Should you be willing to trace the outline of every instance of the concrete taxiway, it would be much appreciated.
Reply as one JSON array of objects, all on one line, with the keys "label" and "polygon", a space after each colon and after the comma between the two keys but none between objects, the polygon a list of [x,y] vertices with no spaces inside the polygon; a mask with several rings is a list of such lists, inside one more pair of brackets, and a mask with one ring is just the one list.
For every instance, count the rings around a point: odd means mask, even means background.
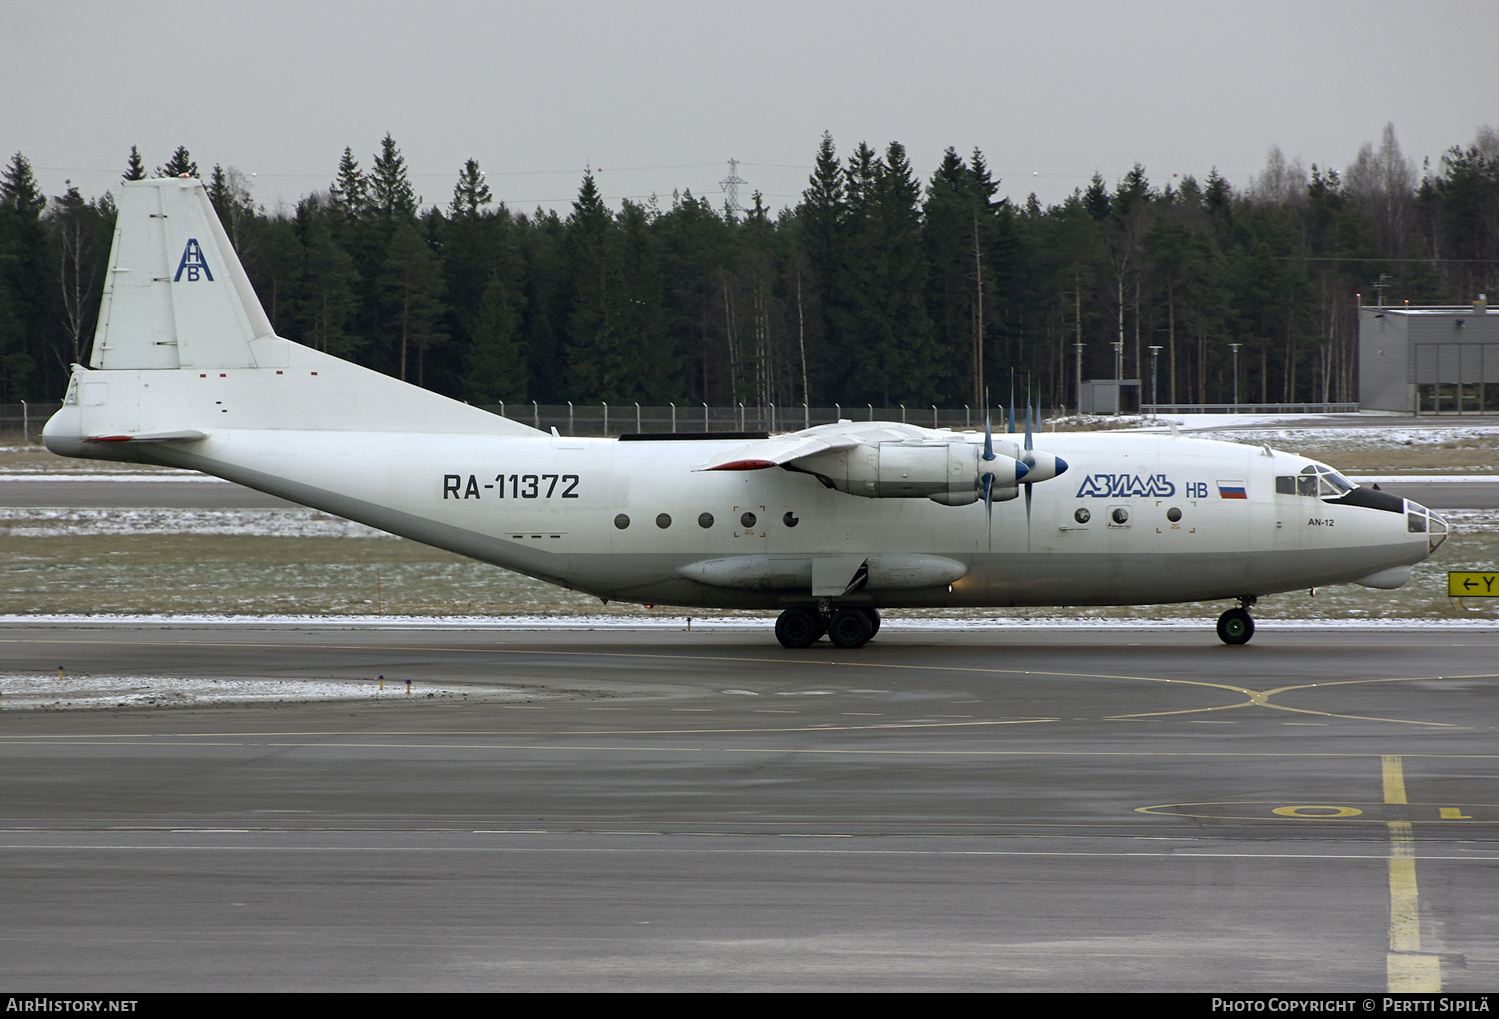
[{"label": "concrete taxiway", "polygon": [[[0,712],[0,909],[5,973],[26,990],[327,989],[1011,989],[1265,991],[1487,990],[1499,983],[1499,634],[1492,630],[1262,629],[1248,647],[1223,647],[1209,630],[990,629],[916,633],[891,626],[861,652],[781,650],[764,632],[546,631],[240,626],[0,626],[0,676],[73,672],[170,686],[181,677],[347,683],[347,700],[248,707]],[[413,693],[379,699],[376,675]]]}]

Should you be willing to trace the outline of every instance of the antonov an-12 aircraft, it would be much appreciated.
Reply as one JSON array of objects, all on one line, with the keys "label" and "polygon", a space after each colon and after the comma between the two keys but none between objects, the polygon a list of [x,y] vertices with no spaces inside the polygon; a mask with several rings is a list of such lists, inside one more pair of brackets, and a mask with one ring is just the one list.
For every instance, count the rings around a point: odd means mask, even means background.
[{"label": "antonov an-12 aircraft", "polygon": [[1217,624],[1222,641],[1243,645],[1254,633],[1249,609],[1260,595],[1351,582],[1378,588],[1398,588],[1447,535],[1447,523],[1418,503],[1352,484],[1323,463],[1262,447],[1155,434],[1050,433],[1001,435],[848,420],[785,434],[650,434],[588,439],[549,434],[277,337],[198,179],[171,178],[125,183],[90,364],[74,367],[63,407],[45,426],[45,445],[57,454],[193,469],[571,589],[651,605],[780,609],[775,635],[789,649],[809,646],[825,635],[839,648],[859,648],[878,631],[881,608],[1116,605],[1233,599]]}]

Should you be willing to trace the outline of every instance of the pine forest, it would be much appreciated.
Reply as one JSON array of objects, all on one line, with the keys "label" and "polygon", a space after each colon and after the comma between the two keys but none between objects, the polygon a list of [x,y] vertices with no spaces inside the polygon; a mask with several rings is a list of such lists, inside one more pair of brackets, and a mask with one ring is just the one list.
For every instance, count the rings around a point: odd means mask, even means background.
[{"label": "pine forest", "polygon": [[[1357,305],[1363,303],[1459,304],[1499,292],[1499,135],[1487,128],[1418,171],[1388,128],[1343,170],[1288,161],[1277,149],[1243,190],[1218,175],[1153,181],[1138,164],[1112,181],[1099,174],[1057,206],[1002,199],[982,153],[947,150],[929,181],[920,180],[900,143],[841,154],[824,134],[804,192],[794,208],[768,210],[758,192],[742,211],[688,192],[610,208],[587,173],[567,211],[508,208],[472,159],[458,170],[450,201],[428,205],[413,190],[403,154],[388,135],[365,165],[346,148],[326,191],[304,196],[293,213],[269,215],[254,203],[242,174],[217,165],[201,176],[278,334],[470,403],[579,403],[980,406],[985,384],[1006,392],[1013,372],[1053,409],[1075,405],[1078,351],[1083,378],[1150,378],[1154,356],[1159,403],[1204,405],[1232,398],[1230,343],[1239,344],[1239,382],[1244,402],[1341,402],[1357,400]],[[0,402],[59,400],[71,364],[88,358],[115,218],[113,198],[42,194],[25,155],[16,152],[0,179]],[[153,172],[132,148],[123,179],[200,173],[186,147]]]}]

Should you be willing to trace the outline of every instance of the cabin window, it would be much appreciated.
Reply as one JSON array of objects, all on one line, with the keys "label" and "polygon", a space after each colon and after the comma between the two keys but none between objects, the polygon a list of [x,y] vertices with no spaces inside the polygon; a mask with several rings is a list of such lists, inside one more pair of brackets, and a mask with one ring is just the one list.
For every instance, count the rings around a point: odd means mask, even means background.
[{"label": "cabin window", "polygon": [[701,528],[707,529],[712,527],[714,523],[714,518],[712,514],[708,512],[702,512],[698,518],[698,523]]},{"label": "cabin window", "polygon": [[1091,517],[1090,511],[1085,507],[1076,509],[1074,514],[1074,518],[1077,523],[1082,524],[1088,523]]},{"label": "cabin window", "polygon": [[623,530],[629,527],[630,523],[630,519],[626,514],[620,513],[614,519],[614,524],[618,529]]},{"label": "cabin window", "polygon": [[1173,523],[1179,522],[1182,516],[1182,512],[1179,508],[1173,507],[1168,510],[1166,515],[1168,520]]},{"label": "cabin window", "polygon": [[746,511],[741,516],[740,521],[743,528],[747,530],[754,528],[757,522],[757,516],[752,512]]},{"label": "cabin window", "polygon": [[672,520],[669,514],[661,513],[656,518],[656,525],[661,529],[666,529],[671,526]]}]

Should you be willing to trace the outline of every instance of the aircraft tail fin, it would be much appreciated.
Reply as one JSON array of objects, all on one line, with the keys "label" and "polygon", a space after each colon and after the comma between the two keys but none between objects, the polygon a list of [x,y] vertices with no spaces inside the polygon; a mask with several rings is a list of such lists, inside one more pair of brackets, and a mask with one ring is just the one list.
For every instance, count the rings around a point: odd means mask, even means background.
[{"label": "aircraft tail fin", "polygon": [[122,187],[106,285],[89,365],[76,367],[63,406],[44,431],[49,448],[67,455],[130,459],[134,451],[217,439],[232,431],[254,429],[506,435],[538,435],[532,428],[277,336],[200,181],[188,177],[128,182]]},{"label": "aircraft tail fin", "polygon": [[254,341],[273,337],[273,329],[200,180],[190,178],[164,178],[125,183],[121,189],[114,243],[89,367],[101,369],[258,368]]}]

